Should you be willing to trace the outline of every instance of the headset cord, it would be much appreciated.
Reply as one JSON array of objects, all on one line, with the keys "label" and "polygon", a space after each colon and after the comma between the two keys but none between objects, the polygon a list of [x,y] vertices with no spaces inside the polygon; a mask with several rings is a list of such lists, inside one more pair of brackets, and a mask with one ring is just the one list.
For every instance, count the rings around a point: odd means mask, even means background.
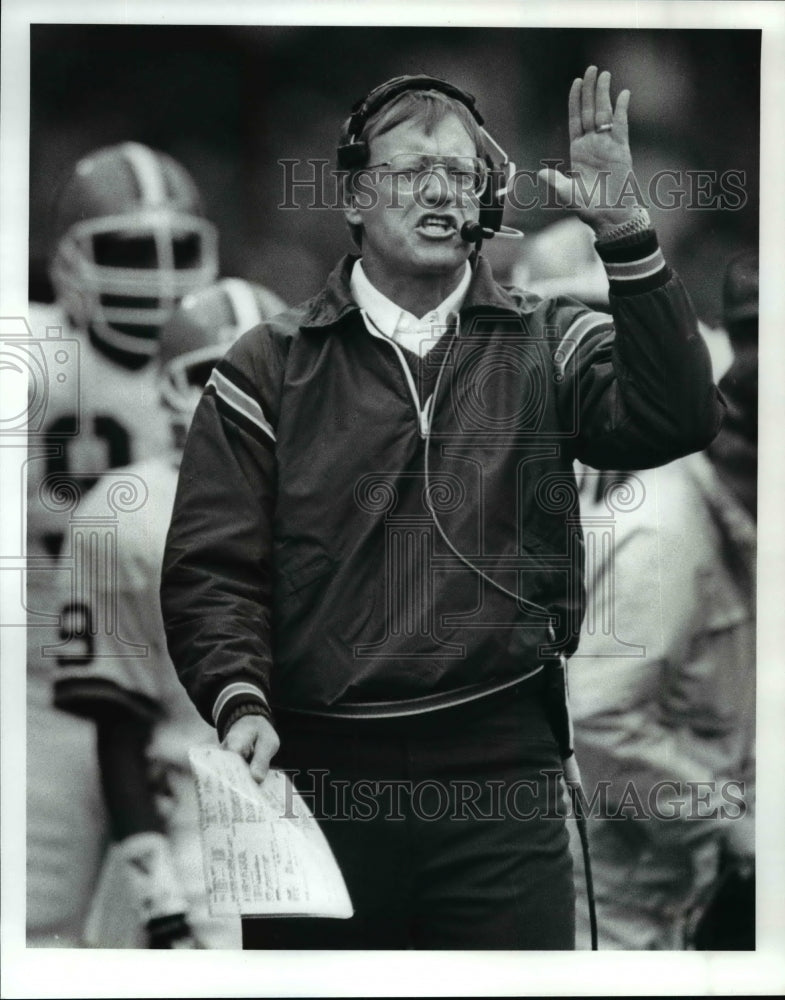
[{"label": "headset cord", "polygon": [[589,843],[587,821],[583,806],[585,797],[581,782],[580,773],[573,749],[570,756],[563,760],[564,770],[564,781],[569,793],[581,845],[585,877],[590,928],[591,950],[598,951],[598,933],[596,907]]},{"label": "headset cord", "polygon": [[476,566],[455,547],[443,528],[431,500],[429,458],[433,420],[440,387],[449,354],[460,334],[460,315],[456,319],[456,326],[451,338],[451,342],[441,360],[431,400],[429,418],[426,425],[424,448],[424,457],[425,501],[438,532],[450,551],[466,566],[483,580],[513,599],[539,618],[545,617],[551,641],[555,641],[555,633],[553,627],[553,616],[543,607],[522,597],[506,588]]},{"label": "headset cord", "polygon": [[[598,939],[596,909],[586,818],[583,809],[584,794],[581,783],[581,778],[574,750],[572,735],[573,730],[568,700],[566,678],[566,658],[561,657],[559,667],[551,667],[559,673],[561,692],[558,707],[558,717],[555,721],[556,735],[563,766],[563,777],[570,797],[581,845],[584,868],[590,924],[591,950],[598,951]],[[460,316],[458,315],[448,348],[443,354],[432,395],[429,415],[426,425],[424,448],[425,501],[439,535],[452,553],[468,568],[486,582],[541,618],[545,616],[550,640],[555,643],[554,619],[545,608],[520,596],[506,588],[476,566],[455,547],[442,526],[431,499],[429,458],[432,428],[440,386],[450,351],[460,335]],[[520,678],[524,680],[542,671],[543,665]],[[550,702],[553,709],[555,699]]]}]

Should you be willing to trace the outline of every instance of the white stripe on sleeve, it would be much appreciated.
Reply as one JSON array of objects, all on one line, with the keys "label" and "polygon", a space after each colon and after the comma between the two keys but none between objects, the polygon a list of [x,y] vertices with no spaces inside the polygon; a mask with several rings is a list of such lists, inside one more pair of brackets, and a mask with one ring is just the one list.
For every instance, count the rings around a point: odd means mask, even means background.
[{"label": "white stripe on sleeve", "polygon": [[615,281],[627,281],[640,280],[651,276],[665,267],[665,261],[662,252],[659,248],[652,253],[642,259],[625,262],[604,262],[605,269],[609,279]]},{"label": "white stripe on sleeve", "polygon": [[603,326],[607,326],[613,322],[612,317],[608,314],[597,312],[590,312],[579,315],[569,327],[554,353],[554,361],[558,372],[563,374],[567,364],[582,341],[589,333]]},{"label": "white stripe on sleeve", "polygon": [[212,716],[213,720],[216,725],[221,712],[230,699],[238,695],[248,695],[250,700],[261,700],[265,706],[269,706],[267,700],[261,689],[251,683],[245,682],[233,682],[223,689],[216,700],[212,710]]},{"label": "white stripe on sleeve", "polygon": [[224,403],[233,409],[239,414],[256,425],[275,442],[276,436],[271,425],[265,416],[259,403],[237,387],[224,375],[215,368],[208,380],[207,385],[212,386]]}]

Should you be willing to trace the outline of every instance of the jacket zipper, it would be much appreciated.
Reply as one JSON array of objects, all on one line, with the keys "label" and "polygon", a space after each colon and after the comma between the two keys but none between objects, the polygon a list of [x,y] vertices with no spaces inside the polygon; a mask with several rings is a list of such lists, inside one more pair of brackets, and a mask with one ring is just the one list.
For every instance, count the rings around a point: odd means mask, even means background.
[{"label": "jacket zipper", "polygon": [[417,390],[411,370],[401,349],[398,344],[379,330],[365,310],[361,310],[366,327],[371,335],[390,345],[396,353],[407,384],[417,417],[418,431],[421,439],[425,439],[429,432],[433,406],[433,393],[428,397],[421,409]]}]

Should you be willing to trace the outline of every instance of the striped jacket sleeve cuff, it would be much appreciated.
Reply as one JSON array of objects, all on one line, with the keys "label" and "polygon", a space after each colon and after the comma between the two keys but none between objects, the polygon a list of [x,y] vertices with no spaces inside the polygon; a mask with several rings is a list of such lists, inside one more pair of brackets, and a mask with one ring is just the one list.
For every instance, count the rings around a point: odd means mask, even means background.
[{"label": "striped jacket sleeve cuff", "polygon": [[[225,737],[230,721],[234,722],[242,714],[262,714],[268,719],[272,718],[269,704],[265,695],[260,688],[249,682],[235,682],[222,689],[213,706],[212,717],[220,742]],[[236,710],[248,706],[247,712],[240,713]]]},{"label": "striped jacket sleeve cuff", "polygon": [[618,296],[634,295],[648,292],[665,284],[671,278],[671,272],[665,261],[654,230],[649,229],[630,237],[616,241],[595,243],[596,250],[603,262],[609,281],[610,292]]}]

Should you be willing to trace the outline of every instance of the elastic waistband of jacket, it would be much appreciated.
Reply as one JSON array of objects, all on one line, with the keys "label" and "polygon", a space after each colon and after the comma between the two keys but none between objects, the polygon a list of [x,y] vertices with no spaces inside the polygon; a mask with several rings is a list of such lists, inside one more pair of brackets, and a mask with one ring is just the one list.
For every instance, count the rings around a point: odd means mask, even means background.
[{"label": "elastic waistband of jacket", "polygon": [[545,668],[541,665],[524,676],[489,685],[466,687],[452,691],[405,701],[345,704],[324,710],[296,710],[277,705],[274,710],[277,724],[305,725],[311,728],[338,728],[411,726],[421,719],[430,725],[442,722],[452,725],[458,716],[475,713],[481,715],[495,709],[498,704],[507,704],[512,701],[529,702],[539,710],[541,706],[540,698],[545,686]]}]

